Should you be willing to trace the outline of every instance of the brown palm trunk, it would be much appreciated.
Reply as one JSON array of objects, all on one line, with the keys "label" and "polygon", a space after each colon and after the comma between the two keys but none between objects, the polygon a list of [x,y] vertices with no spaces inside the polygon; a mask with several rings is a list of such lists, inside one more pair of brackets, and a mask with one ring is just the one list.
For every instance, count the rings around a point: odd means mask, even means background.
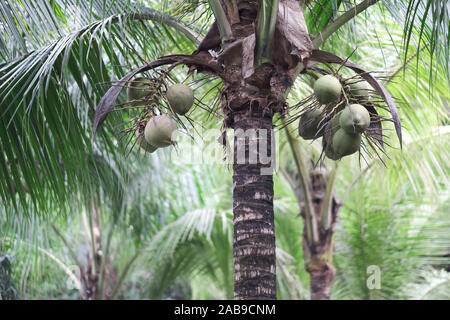
[{"label": "brown palm trunk", "polygon": [[[249,100],[244,102],[245,111],[234,113],[234,121],[233,128],[235,132],[234,149],[233,180],[234,184],[233,195],[234,227],[235,298],[240,300],[257,299],[276,299],[276,274],[275,241],[273,202],[273,178],[271,166],[273,161],[267,162],[267,157],[271,157],[272,147],[272,115],[263,113],[268,110],[267,106],[256,103],[254,106]],[[245,150],[245,157],[242,151]]]},{"label": "brown palm trunk", "polygon": [[[289,0],[274,3],[273,9],[281,8],[281,12],[272,11],[270,17],[259,13],[262,2],[257,0],[227,1],[219,0],[222,10],[216,2],[214,11],[218,28],[211,28],[199,48],[203,52],[209,49],[215,49],[219,54],[217,60],[219,64],[220,75],[224,83],[224,90],[221,94],[225,128],[235,129],[233,192],[234,231],[235,299],[276,299],[276,269],[273,200],[273,191],[272,148],[272,118],[275,113],[284,114],[288,111],[284,96],[293,83],[298,65],[312,52],[312,45],[307,29],[302,9],[297,1]],[[246,151],[244,157],[239,154],[240,148]],[[239,137],[239,133],[248,137],[242,141]]]},{"label": "brown palm trunk", "polygon": [[[334,248],[334,231],[337,218],[340,207],[333,192],[327,212],[325,214],[329,217],[327,226],[325,227],[322,222],[325,217],[322,216],[325,203],[325,196],[328,182],[325,172],[319,169],[317,170],[314,169],[310,171],[310,189],[312,197],[312,201],[315,218],[318,224],[318,236],[315,242],[309,241],[305,231],[303,237],[303,245],[306,259],[305,263],[306,269],[310,275],[310,295],[312,300],[328,300],[330,297],[330,288],[332,280],[335,278],[335,269],[332,263]],[[303,213],[304,223],[307,224],[305,217]]]},{"label": "brown palm trunk", "polygon": [[311,300],[328,300],[330,297],[330,288],[331,282],[335,276],[335,268],[331,264],[327,263],[320,263],[315,270],[310,270],[310,290]]}]

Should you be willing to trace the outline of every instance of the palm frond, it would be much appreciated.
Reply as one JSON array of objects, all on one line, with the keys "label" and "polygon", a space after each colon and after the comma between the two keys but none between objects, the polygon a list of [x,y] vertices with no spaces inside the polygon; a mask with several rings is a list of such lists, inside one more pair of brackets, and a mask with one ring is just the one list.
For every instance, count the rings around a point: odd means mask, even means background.
[{"label": "palm frond", "polygon": [[450,296],[450,273],[444,270],[437,270],[429,268],[425,268],[420,275],[422,279],[421,279],[420,283],[408,285],[405,289],[408,296],[415,300],[447,300]]},{"label": "palm frond", "polygon": [[[391,189],[385,196],[379,195],[377,197],[367,194],[358,201],[351,201],[342,211],[343,224],[337,230],[335,263],[337,268],[337,278],[332,291],[335,298],[356,299],[405,299],[413,293],[397,289],[415,283],[420,283],[422,268],[439,262],[445,265],[449,264],[450,260],[444,257],[448,254],[450,220],[446,219],[444,213],[430,203],[418,207],[415,198],[404,194],[406,188],[397,190]],[[380,283],[381,287],[376,289],[371,288],[366,284],[369,276],[368,269],[371,265],[379,268],[381,276]],[[369,181],[360,185],[365,190],[372,190]],[[449,197],[443,193],[441,196]]]},{"label": "palm frond", "polygon": [[[408,59],[411,42],[416,49],[417,61],[418,64],[421,47],[425,47],[430,54],[430,64],[435,66],[434,61],[437,61],[446,72],[447,80],[450,80],[449,57],[450,35],[450,26],[449,22],[450,12],[448,1],[442,0],[437,1],[433,0],[419,1],[421,0],[387,0],[385,4],[390,13],[403,28],[403,38],[404,60]],[[430,70],[430,82],[433,78],[433,67]]]},{"label": "palm frond", "polygon": [[[62,14],[62,5],[78,5],[78,1],[56,1],[51,11],[46,1],[37,1],[31,4],[13,6],[2,1],[2,19],[14,19],[18,25],[6,27],[8,43],[20,41],[16,29],[26,34],[27,53],[0,65],[0,77],[1,125],[0,146],[4,151],[0,157],[0,194],[5,203],[27,205],[31,203],[37,208],[46,209],[50,203],[64,203],[69,195],[77,194],[77,188],[83,180],[88,181],[88,157],[100,148],[112,154],[124,147],[114,139],[114,135],[103,134],[99,145],[92,147],[89,139],[91,118],[94,107],[105,91],[105,84],[110,84],[116,77],[111,75],[111,71],[120,78],[131,67],[175,48],[184,51],[194,50],[196,33],[180,22],[164,13],[140,6],[128,6],[128,1],[92,1],[89,8],[82,4],[85,15],[80,16],[75,27],[68,22],[69,10]],[[171,41],[164,44],[153,40],[167,37]],[[50,29],[41,26],[52,22]],[[42,11],[34,10],[39,3]],[[17,56],[13,49],[10,56]]]},{"label": "palm frond", "polygon": [[334,0],[330,1],[326,0],[315,0],[310,2],[306,2],[305,19],[307,22],[308,29],[310,33],[316,35],[320,33],[338,14],[342,1],[340,0]]}]

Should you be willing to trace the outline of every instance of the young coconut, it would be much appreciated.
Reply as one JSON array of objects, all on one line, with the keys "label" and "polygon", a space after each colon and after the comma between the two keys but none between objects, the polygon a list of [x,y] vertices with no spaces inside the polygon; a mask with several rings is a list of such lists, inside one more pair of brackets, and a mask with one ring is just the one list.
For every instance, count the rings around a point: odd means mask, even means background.
[{"label": "young coconut", "polygon": [[[152,84],[151,80],[147,78],[140,77],[133,80],[128,83],[127,92],[127,96],[129,101],[137,100],[141,99],[146,96],[151,92],[150,88]],[[146,103],[143,101],[135,101],[131,103],[136,106],[140,105],[144,105]]]},{"label": "young coconut", "polygon": [[147,152],[152,153],[157,150],[157,148],[149,144],[145,139],[144,135],[142,134],[140,135],[139,135],[137,139],[137,143],[141,149],[145,150]]},{"label": "young coconut", "polygon": [[334,151],[339,157],[343,157],[354,153],[359,150],[361,141],[361,134],[350,134],[346,132],[343,128],[339,128],[334,135],[332,141],[332,147]]},{"label": "young coconut", "polygon": [[341,158],[334,150],[332,146],[332,144],[327,144],[324,149],[325,156],[330,159],[333,160],[339,160]]},{"label": "young coconut", "polygon": [[342,112],[340,118],[340,125],[348,134],[362,133],[369,127],[370,123],[370,114],[364,106],[357,104],[351,104],[346,107]]},{"label": "young coconut", "polygon": [[[300,118],[299,125],[299,134],[302,138],[306,140],[318,138],[323,135],[323,129],[321,121],[323,117],[322,118],[324,107],[319,107],[321,108],[316,108],[310,111],[305,112]],[[322,127],[321,129],[319,130],[320,127]]]},{"label": "young coconut", "polygon": [[150,119],[147,123],[145,129],[145,139],[147,143],[154,147],[166,147],[172,145],[176,140],[176,136],[177,132],[176,125],[175,121],[169,117],[165,115],[159,115]]},{"label": "young coconut", "polygon": [[341,156],[334,151],[333,144],[333,137],[338,130],[340,129],[339,120],[340,117],[342,112],[339,112],[333,119],[329,121],[325,129],[322,140],[322,144],[324,151],[326,157],[333,160],[337,160],[341,158]]},{"label": "young coconut", "polygon": [[349,83],[350,91],[351,95],[358,99],[359,100],[367,100],[369,96],[369,88],[367,84],[367,82],[363,81],[353,80]]},{"label": "young coconut", "polygon": [[321,77],[315,82],[314,87],[314,93],[318,100],[322,104],[328,104],[337,100],[341,95],[342,86],[338,79],[331,75],[326,75]]},{"label": "young coconut", "polygon": [[166,93],[167,98],[173,110],[178,114],[183,115],[187,113],[190,109],[194,102],[194,94],[192,90],[189,86],[182,84],[178,83],[169,87]]}]

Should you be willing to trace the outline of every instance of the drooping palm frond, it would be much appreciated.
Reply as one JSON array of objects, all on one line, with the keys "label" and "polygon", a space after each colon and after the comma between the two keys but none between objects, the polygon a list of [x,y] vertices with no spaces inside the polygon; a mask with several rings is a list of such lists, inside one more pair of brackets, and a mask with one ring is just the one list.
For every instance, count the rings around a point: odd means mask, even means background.
[{"label": "drooping palm frond", "polygon": [[[404,60],[407,60],[410,49],[410,45],[412,42],[416,50],[417,62],[418,64],[421,48],[425,47],[430,54],[430,65],[434,66],[435,59],[446,72],[447,80],[450,80],[449,56],[450,38],[450,7],[447,0],[428,0],[424,1],[416,0],[386,0],[385,4],[390,13],[403,28],[403,38]],[[430,70],[430,82],[433,78],[433,67]]]},{"label": "drooping palm frond", "polygon": [[288,254],[281,249],[277,247],[277,295],[278,299],[283,300],[304,300],[308,299],[309,295],[309,291],[305,285],[307,283],[302,281],[299,276],[298,271],[294,266],[299,261],[298,258],[292,256]]},{"label": "drooping palm frond", "polygon": [[315,0],[310,2],[306,2],[305,18],[306,18],[308,29],[311,34],[316,35],[320,33],[329,23],[335,19],[339,12],[342,1],[338,0],[326,1],[328,0]]},{"label": "drooping palm frond", "polygon": [[[154,173],[148,171],[148,166],[142,167],[142,172],[138,170],[135,174],[138,179],[132,181],[130,190],[136,190],[129,193],[130,198],[129,209],[130,219],[128,223],[132,224],[144,240],[136,267],[137,273],[141,273],[141,266],[146,264],[149,280],[141,289],[148,294],[150,298],[161,298],[166,290],[179,280],[188,277],[192,278],[196,275],[215,279],[220,285],[225,295],[229,297],[232,293],[232,244],[231,219],[224,209],[230,210],[227,202],[228,196],[220,196],[224,192],[229,193],[232,189],[224,188],[223,181],[224,176],[221,171],[214,168],[207,169],[194,166],[169,163],[165,153],[161,152],[160,157],[153,157],[149,160],[153,163],[155,169]],[[147,230],[144,234],[139,228],[139,215],[148,219],[155,219],[154,229]],[[213,190],[216,196],[211,198],[208,193]],[[140,192],[142,196],[138,198],[134,196]],[[145,197],[153,199],[150,203]]]},{"label": "drooping palm frond", "polygon": [[[359,14],[366,22],[371,21],[368,25],[373,26],[372,22],[375,15],[371,14],[375,10],[380,10],[385,17],[385,25],[392,23],[386,18],[387,14],[394,18],[396,24],[402,28],[402,43],[401,47],[404,61],[408,60],[410,51],[414,48],[417,64],[419,61],[420,53],[424,47],[429,53],[430,65],[434,66],[429,71],[429,78],[433,80],[434,67],[438,66],[444,69],[448,80],[450,75],[449,69],[450,26],[449,22],[450,8],[445,0],[438,1],[430,0],[425,1],[415,0],[395,0],[377,1],[366,0],[359,2],[355,1],[351,3],[336,1],[312,1],[307,12],[308,27],[311,33],[320,36],[319,32],[325,31],[327,39],[331,32],[341,35],[334,41],[352,44],[353,48],[360,43],[356,37],[361,26],[354,22],[354,16]],[[390,28],[386,26],[374,27],[375,37],[379,38],[377,32],[383,29],[390,33]],[[348,12],[338,15],[339,10],[345,8]],[[373,6],[370,10],[366,10],[378,1],[379,5]],[[342,30],[347,31],[347,36],[342,36]],[[359,7],[363,10],[361,12],[355,9]],[[343,19],[346,14],[348,19]],[[345,42],[339,39],[346,39]]]},{"label": "drooping palm frond", "polygon": [[[29,2],[4,2],[0,4],[1,20],[0,30],[7,35],[7,39],[2,39],[0,50],[3,54],[3,60],[10,60],[40,48],[51,43],[55,40],[98,21],[106,20],[114,16],[120,20],[132,19],[141,20],[151,20],[175,28],[195,40],[199,35],[193,30],[188,29],[185,23],[164,13],[130,1],[92,0],[87,1],[65,0],[48,1],[44,0]],[[166,36],[173,37],[169,32]]]},{"label": "drooping palm frond", "polygon": [[[1,136],[0,145],[3,152],[0,157],[0,194],[5,203],[26,206],[30,201],[37,208],[47,208],[50,203],[64,203],[68,195],[76,194],[76,188],[83,179],[87,181],[88,161],[86,154],[92,156],[93,150],[89,139],[91,115],[96,104],[105,91],[105,84],[109,84],[116,78],[111,72],[120,77],[130,68],[170,50],[193,51],[196,34],[180,22],[163,13],[141,6],[130,6],[128,1],[93,1],[88,9],[85,2],[78,7],[78,1],[56,1],[52,7],[48,7],[48,1],[37,1],[32,4],[8,3],[2,2],[1,18],[5,21],[16,21],[15,25],[7,24],[0,25],[8,40],[7,44],[25,42],[26,48],[18,51],[11,47],[3,47],[14,59],[0,65]],[[113,154],[123,146],[110,136],[103,134],[100,148]],[[73,23],[69,23],[71,8],[78,12],[85,12]],[[53,27],[43,29],[42,25],[47,23]],[[158,40],[164,37],[170,41],[162,43]],[[50,196],[53,201],[46,201]]]},{"label": "drooping palm frond", "polygon": [[195,275],[203,271],[208,260],[212,260],[213,255],[211,249],[204,241],[194,240],[185,244],[177,249],[173,256],[167,259],[160,260],[155,264],[149,280],[148,298],[153,299],[162,299],[164,294],[174,283],[177,279],[189,277],[195,277]]},{"label": "drooping palm frond", "polygon": [[[126,168],[121,163],[114,163],[95,153],[92,158],[88,157],[88,175],[90,179],[88,184],[81,187],[87,194],[75,195],[70,202],[70,208],[65,212],[63,203],[57,212],[65,214],[54,217],[43,216],[30,208],[19,205],[14,214],[5,215],[6,208],[0,208],[0,246],[16,258],[13,270],[15,278],[22,283],[20,290],[23,294],[46,298],[52,297],[53,293],[44,286],[51,285],[43,276],[47,273],[39,271],[55,268],[54,272],[61,277],[60,284],[54,285],[61,290],[73,294],[67,283],[75,283],[75,289],[80,289],[80,275],[76,273],[75,266],[78,270],[80,266],[78,259],[67,252],[77,252],[77,241],[86,237],[77,233],[76,221],[80,221],[81,213],[89,203],[101,207],[109,214],[104,218],[106,225],[118,224],[123,206],[125,176],[123,172]],[[49,227],[55,224],[65,231],[70,240],[62,243],[59,238],[55,239],[54,233]],[[110,254],[106,243],[105,255]],[[98,181],[96,186],[90,185],[94,180]],[[33,270],[29,273],[22,273],[23,270]]]}]

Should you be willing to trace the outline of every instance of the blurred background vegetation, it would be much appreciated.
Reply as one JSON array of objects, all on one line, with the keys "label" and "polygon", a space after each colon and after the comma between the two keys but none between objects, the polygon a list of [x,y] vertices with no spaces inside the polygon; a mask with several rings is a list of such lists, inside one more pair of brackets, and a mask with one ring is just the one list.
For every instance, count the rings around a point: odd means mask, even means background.
[{"label": "blurred background vegetation", "polygon": [[[134,68],[165,54],[195,52],[197,35],[204,34],[212,22],[211,13],[202,1],[57,1],[22,2],[8,1],[1,4],[0,42],[1,152],[0,188],[2,201],[0,205],[0,299],[229,299],[233,297],[232,169],[226,166],[172,162],[171,150],[162,149],[151,155],[134,151],[127,155],[126,143],[117,133],[129,115],[122,113],[110,118],[95,143],[91,144],[92,117],[97,103],[110,84]],[[436,37],[425,46],[417,41],[420,29],[412,29],[411,41],[405,42],[405,32],[408,28],[406,1],[382,1],[351,21],[325,43],[324,48],[343,57],[351,56],[353,62],[390,79],[387,88],[397,100],[404,131],[403,151],[399,148],[392,125],[385,125],[387,140],[392,146],[382,158],[351,156],[340,161],[335,184],[338,199],[343,203],[336,231],[334,264],[337,270],[331,291],[331,299],[450,299],[450,211],[449,170],[450,163],[449,116],[450,98],[448,66],[448,42]],[[295,165],[284,132],[280,131],[279,172],[274,176],[278,299],[309,299],[309,276],[304,267],[302,243],[303,226],[297,199],[286,174]],[[196,96],[213,109],[218,107],[217,80],[198,75],[191,78]],[[311,92],[309,78],[300,76],[287,101],[292,105]],[[191,116],[205,128],[221,129],[220,121],[198,108]],[[311,143],[298,138],[298,143],[305,158],[317,159],[321,149],[320,141]],[[381,289],[368,289],[367,281],[368,266],[378,266],[381,272]],[[353,1],[331,1],[329,16],[336,16],[352,5]],[[180,82],[185,79],[185,69],[173,73]],[[433,27],[422,32],[433,35]],[[198,142],[202,137],[190,132]]]}]

